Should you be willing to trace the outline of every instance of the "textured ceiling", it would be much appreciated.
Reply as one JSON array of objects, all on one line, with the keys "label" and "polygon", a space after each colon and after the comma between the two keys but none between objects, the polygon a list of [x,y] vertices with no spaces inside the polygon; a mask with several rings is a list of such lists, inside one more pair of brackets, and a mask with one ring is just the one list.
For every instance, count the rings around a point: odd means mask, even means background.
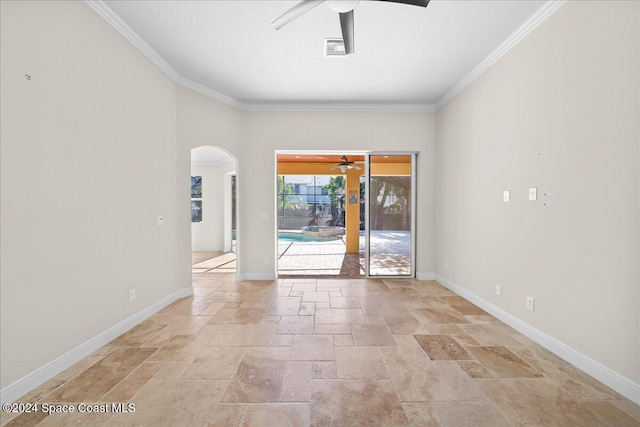
[{"label": "textured ceiling", "polygon": [[108,1],[104,3],[183,77],[243,103],[303,103],[434,104],[493,52],[546,3],[533,1],[432,1],[427,8],[384,2],[362,1],[355,10],[355,37],[356,53],[347,57],[327,58],[323,55],[323,38],[339,37],[341,33],[337,14],[323,4],[278,31],[271,28],[271,22],[298,2],[294,1]]}]

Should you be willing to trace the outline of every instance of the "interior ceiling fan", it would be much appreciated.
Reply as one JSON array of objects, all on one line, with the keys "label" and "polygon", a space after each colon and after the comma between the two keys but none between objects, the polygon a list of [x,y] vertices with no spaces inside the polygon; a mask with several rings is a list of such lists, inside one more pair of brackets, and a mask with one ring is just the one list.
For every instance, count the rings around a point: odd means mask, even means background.
[{"label": "interior ceiling fan", "polygon": [[329,169],[332,170],[339,170],[343,173],[345,173],[350,169],[360,170],[362,168],[354,164],[356,162],[349,162],[346,156],[342,156],[340,159],[340,163]]},{"label": "interior ceiling fan", "polygon": [[[326,2],[331,9],[339,13],[341,27],[345,50],[345,54],[349,54],[354,53],[355,49],[354,42],[354,10],[361,0],[303,0],[287,11],[271,24],[277,30],[323,3]],[[371,1],[381,1],[406,4],[416,6],[426,7],[430,0],[368,0]]]}]

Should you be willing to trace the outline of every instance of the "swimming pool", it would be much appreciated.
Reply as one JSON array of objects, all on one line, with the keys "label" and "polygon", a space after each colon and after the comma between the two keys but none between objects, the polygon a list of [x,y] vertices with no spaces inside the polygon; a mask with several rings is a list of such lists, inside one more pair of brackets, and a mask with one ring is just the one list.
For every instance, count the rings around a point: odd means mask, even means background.
[{"label": "swimming pool", "polygon": [[340,238],[336,237],[316,237],[303,235],[299,233],[278,232],[278,241],[281,242],[327,242],[331,241],[340,240]]}]

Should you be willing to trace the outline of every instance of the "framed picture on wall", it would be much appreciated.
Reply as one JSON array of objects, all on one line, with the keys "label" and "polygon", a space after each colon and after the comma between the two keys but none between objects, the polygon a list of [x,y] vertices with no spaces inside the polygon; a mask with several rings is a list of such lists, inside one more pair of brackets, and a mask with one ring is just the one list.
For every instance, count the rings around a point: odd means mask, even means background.
[{"label": "framed picture on wall", "polygon": [[191,176],[191,207],[192,223],[202,222],[202,176]]},{"label": "framed picture on wall", "polygon": [[191,198],[194,199],[201,199],[202,197],[202,176],[191,176]]},{"label": "framed picture on wall", "polygon": [[200,200],[192,200],[191,203],[191,208],[192,222],[202,222],[202,201]]}]

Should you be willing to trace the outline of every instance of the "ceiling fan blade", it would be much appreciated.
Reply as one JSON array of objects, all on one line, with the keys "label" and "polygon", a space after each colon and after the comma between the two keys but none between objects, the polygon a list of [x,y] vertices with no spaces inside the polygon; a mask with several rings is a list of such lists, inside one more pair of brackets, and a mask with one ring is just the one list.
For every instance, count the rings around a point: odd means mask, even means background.
[{"label": "ceiling fan blade", "polygon": [[430,0],[374,0],[377,1],[382,1],[400,3],[410,5],[425,7],[427,7],[428,4]]},{"label": "ceiling fan blade", "polygon": [[319,5],[326,0],[303,0],[287,11],[282,15],[270,24],[277,30],[281,28],[285,25],[296,19]]},{"label": "ceiling fan blade", "polygon": [[353,169],[357,170],[361,170],[361,167],[358,166],[354,164],[351,165]]},{"label": "ceiling fan blade", "polygon": [[346,55],[354,53],[355,49],[354,44],[354,11],[352,10],[345,13],[340,13],[340,20],[345,50]]}]

